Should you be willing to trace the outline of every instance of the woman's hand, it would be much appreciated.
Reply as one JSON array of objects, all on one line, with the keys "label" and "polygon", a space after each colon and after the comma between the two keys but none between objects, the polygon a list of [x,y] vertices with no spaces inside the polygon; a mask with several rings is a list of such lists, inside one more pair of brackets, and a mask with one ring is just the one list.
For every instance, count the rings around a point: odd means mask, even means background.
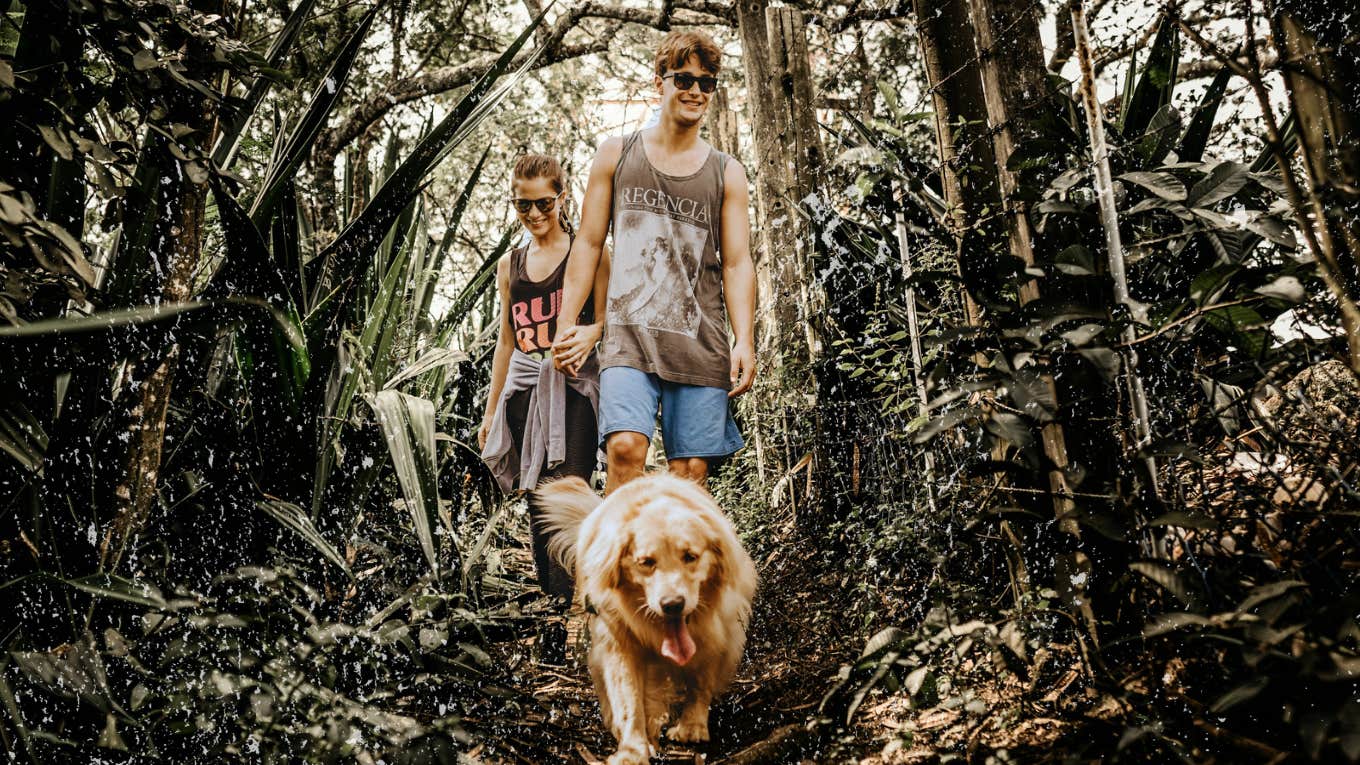
[{"label": "woman's hand", "polygon": [[597,322],[592,324],[572,326],[561,333],[552,348],[555,366],[568,375],[575,376],[593,351],[602,334],[603,322]]},{"label": "woman's hand", "polygon": [[484,450],[489,434],[492,418],[489,413],[483,420],[479,428],[477,433],[479,448]]}]

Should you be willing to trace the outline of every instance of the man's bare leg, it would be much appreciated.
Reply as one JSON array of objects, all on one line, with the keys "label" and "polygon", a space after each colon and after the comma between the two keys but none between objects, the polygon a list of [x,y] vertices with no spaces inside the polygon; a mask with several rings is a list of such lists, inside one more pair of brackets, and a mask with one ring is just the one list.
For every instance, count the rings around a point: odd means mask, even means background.
[{"label": "man's bare leg", "polygon": [[689,478],[707,489],[708,463],[707,458],[690,457],[692,458],[676,458],[668,461],[669,472],[683,478]]},{"label": "man's bare leg", "polygon": [[620,486],[642,475],[644,471],[648,447],[650,439],[640,433],[629,431],[618,431],[609,435],[606,442],[607,469],[605,494],[607,496]]}]

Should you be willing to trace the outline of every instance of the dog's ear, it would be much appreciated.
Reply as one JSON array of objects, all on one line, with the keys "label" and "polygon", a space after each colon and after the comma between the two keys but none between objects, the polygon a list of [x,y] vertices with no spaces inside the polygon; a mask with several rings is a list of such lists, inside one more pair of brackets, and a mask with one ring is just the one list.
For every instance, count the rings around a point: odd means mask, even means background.
[{"label": "dog's ear", "polygon": [[631,545],[631,529],[611,514],[591,516],[581,530],[578,552],[576,577],[583,591],[594,603],[603,603],[620,585],[622,557]]},{"label": "dog's ear", "polygon": [[757,576],[753,562],[741,543],[731,522],[717,507],[713,506],[705,509],[702,515],[709,529],[709,547],[715,558],[715,564],[710,574],[710,581],[720,587],[725,584],[748,600],[753,597],[757,582]]}]

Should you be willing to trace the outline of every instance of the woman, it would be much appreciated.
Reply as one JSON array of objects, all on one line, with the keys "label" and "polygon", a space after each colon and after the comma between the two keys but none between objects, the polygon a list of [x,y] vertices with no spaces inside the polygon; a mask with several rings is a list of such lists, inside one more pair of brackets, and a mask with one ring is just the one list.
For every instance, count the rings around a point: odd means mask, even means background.
[{"label": "woman", "polygon": [[[483,457],[504,490],[532,489],[546,479],[575,475],[589,482],[597,462],[597,412],[599,371],[593,350],[602,333],[603,317],[595,321],[593,306],[604,304],[609,264],[607,252],[597,269],[593,292],[578,320],[578,329],[558,354],[577,374],[569,376],[555,369],[551,357],[567,259],[574,233],[565,211],[566,184],[559,162],[548,156],[527,153],[518,160],[512,173],[510,202],[531,241],[502,257],[497,266],[500,324],[485,415],[478,434]],[[563,613],[572,599],[572,575],[547,554],[547,536],[539,529],[535,510],[530,509],[532,549],[541,588]],[[546,663],[561,664],[565,658],[565,627],[554,618],[540,635],[540,659]]]}]

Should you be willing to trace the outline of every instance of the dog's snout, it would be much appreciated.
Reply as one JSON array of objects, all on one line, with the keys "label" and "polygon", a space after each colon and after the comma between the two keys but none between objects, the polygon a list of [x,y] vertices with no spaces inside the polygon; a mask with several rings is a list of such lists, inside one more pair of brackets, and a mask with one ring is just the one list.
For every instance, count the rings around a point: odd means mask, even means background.
[{"label": "dog's snout", "polygon": [[660,604],[663,612],[666,616],[678,616],[683,615],[685,603],[684,597],[673,597],[671,598],[663,599]]}]

